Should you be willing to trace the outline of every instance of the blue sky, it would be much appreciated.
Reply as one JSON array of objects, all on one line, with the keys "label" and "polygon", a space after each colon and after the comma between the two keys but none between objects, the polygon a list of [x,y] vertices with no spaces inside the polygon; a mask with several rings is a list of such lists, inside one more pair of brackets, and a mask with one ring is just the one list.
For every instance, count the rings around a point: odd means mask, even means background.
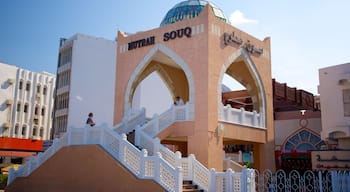
[{"label": "blue sky", "polygon": [[[58,44],[61,37],[70,37],[76,33],[81,33],[113,40],[119,30],[132,33],[157,28],[168,10],[180,1],[170,0],[149,0],[145,1],[137,0],[120,1],[114,0],[0,0],[0,61],[5,63],[12,64],[34,71],[45,71],[56,74],[56,70],[58,51]],[[238,28],[260,39],[271,36],[272,75],[278,82],[285,83],[292,87],[296,87],[317,94],[318,76],[318,69],[323,67],[350,62],[350,29],[349,20],[350,0],[337,0],[333,1],[325,0],[291,1],[227,0],[212,0],[211,2],[223,10],[227,17],[232,19],[232,24]]]}]

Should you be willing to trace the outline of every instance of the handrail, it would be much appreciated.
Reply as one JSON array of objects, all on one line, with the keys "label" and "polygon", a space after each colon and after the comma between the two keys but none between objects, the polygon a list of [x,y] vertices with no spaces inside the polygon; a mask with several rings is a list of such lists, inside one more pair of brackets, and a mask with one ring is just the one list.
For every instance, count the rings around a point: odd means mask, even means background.
[{"label": "handrail", "polygon": [[244,108],[236,109],[238,108],[232,108],[229,104],[225,106],[221,105],[221,115],[219,116],[219,120],[224,122],[241,124],[244,125],[253,127],[257,128],[261,128],[265,129],[263,122],[263,117],[261,114],[254,110],[253,112],[247,111],[246,112]]},{"label": "handrail", "polygon": [[113,130],[120,134],[125,133],[129,133],[133,131],[137,126],[143,124],[146,120],[145,114],[145,110],[144,108],[139,111],[135,110],[129,110],[120,123],[115,126],[114,126]]},{"label": "handrail", "polygon": [[224,166],[223,166],[225,170],[231,169],[237,172],[241,172],[244,168],[245,167],[240,164],[236,162],[231,160],[232,159],[225,159],[224,162]]},{"label": "handrail", "polygon": [[125,134],[120,135],[108,128],[100,127],[96,127],[92,128],[77,128],[71,129],[60,138],[54,140],[53,145],[48,150],[43,153],[39,153],[39,155],[31,157],[28,162],[23,165],[16,171],[12,168],[9,170],[8,185],[12,183],[15,178],[28,176],[43,163],[64,146],[82,145],[93,144],[98,144],[112,156],[126,167],[131,172],[136,176],[141,179],[145,178],[154,180],[168,191],[180,191],[182,188],[182,171],[180,167],[175,168],[162,158],[161,154],[159,153],[155,156],[149,157],[145,149],[141,151],[128,142]]}]

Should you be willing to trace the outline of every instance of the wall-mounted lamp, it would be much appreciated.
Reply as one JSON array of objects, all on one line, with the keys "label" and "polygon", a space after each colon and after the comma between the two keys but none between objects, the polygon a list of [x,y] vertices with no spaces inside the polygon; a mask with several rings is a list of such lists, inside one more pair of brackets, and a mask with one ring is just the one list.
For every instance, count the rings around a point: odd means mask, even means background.
[{"label": "wall-mounted lamp", "polygon": [[221,124],[218,124],[217,128],[216,132],[217,130],[217,136],[221,137],[225,136],[224,135],[225,128],[224,125],[220,123]]}]

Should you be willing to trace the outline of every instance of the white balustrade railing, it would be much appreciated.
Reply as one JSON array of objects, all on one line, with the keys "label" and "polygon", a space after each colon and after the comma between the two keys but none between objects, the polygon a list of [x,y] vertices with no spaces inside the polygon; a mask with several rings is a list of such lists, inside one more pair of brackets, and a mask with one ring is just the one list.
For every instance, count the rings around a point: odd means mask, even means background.
[{"label": "white balustrade railing", "polygon": [[116,132],[120,134],[125,133],[129,133],[133,131],[139,125],[140,125],[144,124],[146,120],[145,113],[145,109],[143,109],[139,111],[135,110],[129,110],[122,120],[121,123],[118,124],[113,128]]},{"label": "white balustrade railing", "polygon": [[210,179],[209,181],[210,175],[210,174],[209,170],[198,161],[193,154],[190,154],[187,158],[183,158],[180,160],[180,164],[182,168],[183,172],[183,178],[186,180],[191,180],[201,188],[207,191],[209,190]]},{"label": "white balustrade railing", "polygon": [[225,122],[231,123],[240,124],[252,127],[261,128],[265,128],[263,124],[263,122],[261,114],[260,114],[255,111],[251,112],[249,111],[245,111],[244,108],[240,108],[240,109],[233,108],[229,105],[225,105],[227,106],[222,106],[220,118],[219,120]]},{"label": "white balustrade railing", "polygon": [[224,170],[232,169],[233,171],[237,172],[241,172],[244,168],[245,167],[235,161],[233,161],[230,159],[225,159],[223,165]]},{"label": "white balustrade railing", "polygon": [[230,169],[229,169],[225,172],[216,172],[215,169],[211,169],[210,172],[210,187],[209,191],[222,192],[226,192],[230,191],[237,192],[254,192],[256,191],[255,186],[255,171],[254,169],[250,169],[244,168],[242,172],[235,172]]},{"label": "white balustrade railing", "polygon": [[181,191],[182,187],[182,173],[181,168],[175,168],[162,158],[162,155],[158,152],[156,156],[149,157],[145,149],[141,151],[127,141],[125,134],[120,135],[110,129],[101,127],[96,127],[92,128],[77,128],[71,129],[67,132],[59,139],[55,139],[52,146],[46,151],[30,158],[28,162],[23,165],[16,171],[12,168],[10,170],[8,180],[8,184],[14,181],[15,178],[28,176],[37,168],[41,165],[59,150],[65,146],[77,145],[96,144],[100,145],[103,148],[111,155],[126,167],[131,172],[139,178],[153,179],[168,191]]},{"label": "white balustrade railing", "polygon": [[[123,118],[122,122],[112,129],[103,127],[83,128],[77,128],[71,129],[60,138],[54,140],[52,146],[43,153],[39,153],[36,157],[31,157],[28,162],[20,167],[17,171],[10,169],[8,180],[9,185],[16,177],[26,177],[63,147],[73,145],[97,144],[104,148],[106,151],[121,163],[131,172],[139,178],[148,179],[153,179],[168,191],[182,191],[182,183],[183,179],[192,181],[205,191],[251,191],[255,190],[255,182],[250,182],[250,179],[254,180],[253,172],[245,168],[241,173],[235,173],[230,169],[225,172],[216,172],[212,169],[210,171],[197,160],[193,154],[190,155],[186,158],[182,158],[180,152],[173,152],[160,143],[159,139],[153,137],[176,121],[184,121],[189,120],[189,108],[187,104],[182,106],[173,106],[166,112],[159,116],[155,116],[151,121],[145,123],[145,111],[128,113],[127,117]],[[127,141],[125,133],[130,132],[135,129],[136,130],[135,139],[135,144],[144,148],[141,151],[133,145]],[[124,133],[121,135],[117,133]]]}]

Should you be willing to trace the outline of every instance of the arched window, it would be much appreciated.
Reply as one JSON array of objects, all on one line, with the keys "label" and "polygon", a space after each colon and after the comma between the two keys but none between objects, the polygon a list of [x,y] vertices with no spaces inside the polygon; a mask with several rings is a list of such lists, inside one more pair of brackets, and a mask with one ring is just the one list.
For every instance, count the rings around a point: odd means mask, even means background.
[{"label": "arched window", "polygon": [[29,109],[29,106],[27,102],[24,106],[24,113],[27,113]]},{"label": "arched window", "polygon": [[23,80],[20,80],[19,83],[19,88],[18,86],[19,90],[21,90],[23,89]]},{"label": "arched window", "polygon": [[19,128],[19,124],[17,124],[16,123],[15,128],[14,134],[17,135],[18,135]]},{"label": "arched window", "polygon": [[38,86],[37,84],[37,88],[36,92],[39,93],[41,92],[41,88],[40,83]]},{"label": "arched window", "polygon": [[16,108],[17,112],[20,112],[21,108],[21,103],[19,101],[17,104],[17,110]]},{"label": "arched window", "polygon": [[44,128],[42,127],[41,126],[39,136],[42,137],[43,137],[44,133]]},{"label": "arched window", "polygon": [[284,146],[284,150],[287,151],[294,151],[292,150],[301,151],[306,151],[320,149],[322,145],[325,145],[324,141],[322,141],[320,137],[312,132],[305,129],[303,129],[292,136],[288,139]]},{"label": "arched window", "polygon": [[45,114],[45,107],[42,107],[41,111],[41,115],[44,116]]},{"label": "arched window", "polygon": [[44,86],[43,91],[43,95],[46,95],[47,93],[47,88],[48,87]]},{"label": "arched window", "polygon": [[25,126],[27,125],[23,125],[22,130],[22,136],[25,136],[27,127]]},{"label": "arched window", "polygon": [[39,114],[39,106],[37,104],[35,108],[34,114],[37,115]]},{"label": "arched window", "polygon": [[35,136],[37,135],[38,128],[35,126],[34,125],[32,135]]},{"label": "arched window", "polygon": [[30,91],[30,83],[29,80],[26,84],[26,91]]}]

